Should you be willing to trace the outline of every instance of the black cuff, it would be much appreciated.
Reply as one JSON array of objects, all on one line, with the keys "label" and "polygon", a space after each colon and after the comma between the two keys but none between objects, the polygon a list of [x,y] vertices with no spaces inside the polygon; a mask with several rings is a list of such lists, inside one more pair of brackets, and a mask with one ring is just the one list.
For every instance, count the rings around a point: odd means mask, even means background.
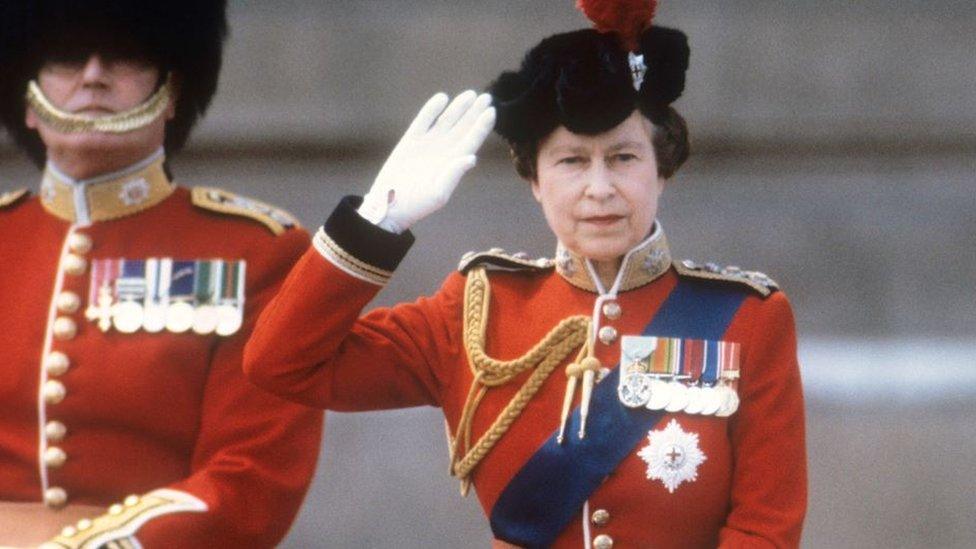
[{"label": "black cuff", "polygon": [[364,198],[357,196],[345,196],[322,227],[324,231],[341,249],[362,262],[385,271],[394,271],[408,252],[416,239],[410,231],[399,234],[390,232],[373,224],[359,215],[357,211]]}]

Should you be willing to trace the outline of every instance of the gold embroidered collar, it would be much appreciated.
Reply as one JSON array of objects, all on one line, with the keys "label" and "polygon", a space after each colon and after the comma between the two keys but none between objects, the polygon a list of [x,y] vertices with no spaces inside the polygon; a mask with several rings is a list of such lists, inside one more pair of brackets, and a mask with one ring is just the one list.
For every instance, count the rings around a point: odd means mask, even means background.
[{"label": "gold embroidered collar", "polygon": [[[616,292],[628,291],[645,285],[658,278],[669,270],[672,260],[666,237],[659,223],[655,224],[650,236],[625,254],[615,284]],[[572,285],[594,293],[601,293],[601,289],[613,292],[613,288],[602,289],[602,283],[597,281],[595,270],[589,265],[589,260],[567,249],[560,243],[557,248],[555,263],[557,272]]]},{"label": "gold embroidered collar", "polygon": [[126,169],[87,180],[75,180],[64,174],[49,162],[42,178],[40,198],[43,206],[50,213],[69,222],[82,226],[97,222],[115,219],[142,211],[158,204],[170,195],[175,189],[163,169],[164,157],[162,148],[150,157]]}]

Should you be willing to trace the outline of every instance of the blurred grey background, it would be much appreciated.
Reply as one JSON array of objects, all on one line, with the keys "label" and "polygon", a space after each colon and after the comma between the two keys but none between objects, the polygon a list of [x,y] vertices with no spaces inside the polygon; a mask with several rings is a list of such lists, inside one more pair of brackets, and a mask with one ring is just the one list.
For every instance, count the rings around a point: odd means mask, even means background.
[{"label": "blurred grey background", "polygon": [[[686,95],[677,105],[691,124],[695,153],[667,190],[660,215],[677,255],[767,271],[788,291],[796,310],[807,401],[810,504],[804,539],[808,547],[976,547],[976,128],[976,5],[970,0],[882,0],[801,2],[758,0],[663,1],[657,23],[679,27],[690,35],[693,56]],[[419,106],[432,92],[482,87],[502,70],[516,67],[524,51],[549,34],[587,26],[571,0],[397,1],[231,0],[231,27],[221,91],[186,153],[173,162],[179,180],[186,185],[215,185],[282,205],[314,230],[343,194],[363,192]],[[447,453],[439,410],[418,409],[357,415],[329,414],[318,476],[285,547],[488,547],[490,536],[474,497],[462,499],[447,472]],[[435,291],[463,252],[495,246],[548,256],[554,242],[524,184],[517,179],[501,141],[494,137],[447,208],[416,228],[418,243],[376,305],[390,304]],[[8,145],[0,144],[0,191],[37,184],[38,174]]]}]

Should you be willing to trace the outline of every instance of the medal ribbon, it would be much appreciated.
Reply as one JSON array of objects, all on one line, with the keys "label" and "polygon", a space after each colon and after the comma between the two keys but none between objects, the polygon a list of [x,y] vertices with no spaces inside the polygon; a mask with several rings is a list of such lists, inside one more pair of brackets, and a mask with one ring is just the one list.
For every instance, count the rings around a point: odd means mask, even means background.
[{"label": "medal ribbon", "polygon": [[[490,519],[492,531],[496,538],[526,548],[549,547],[578,514],[589,497],[647,435],[666,412],[627,408],[618,401],[617,389],[620,367],[614,369],[595,387],[590,404],[586,438],[568,437],[561,444],[556,441],[558,432],[553,433],[514,476],[502,492],[492,509]],[[747,294],[737,289],[710,286],[697,281],[681,279],[644,331],[644,335],[658,335],[671,338],[718,340],[723,336]],[[578,432],[580,425],[580,412],[578,406],[570,417],[565,431]],[[655,355],[666,354],[656,350]]]},{"label": "medal ribbon", "polygon": [[139,300],[145,297],[146,293],[146,277],[145,261],[141,260],[131,260],[123,259],[118,261],[119,264],[118,269],[119,276],[115,281],[115,294],[119,301],[126,300]]},{"label": "medal ribbon", "polygon": [[170,288],[170,297],[187,301],[191,301],[193,297],[196,275],[196,266],[194,261],[187,261],[177,260],[172,262],[169,290]]}]

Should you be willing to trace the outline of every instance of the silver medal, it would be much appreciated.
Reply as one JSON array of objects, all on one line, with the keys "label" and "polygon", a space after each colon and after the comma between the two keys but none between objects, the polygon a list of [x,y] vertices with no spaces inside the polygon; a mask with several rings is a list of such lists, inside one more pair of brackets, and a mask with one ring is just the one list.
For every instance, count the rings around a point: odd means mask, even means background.
[{"label": "silver medal", "polygon": [[723,396],[717,387],[702,387],[701,397],[700,397],[703,403],[702,409],[699,413],[703,415],[714,415],[719,410],[723,403]]},{"label": "silver medal", "polygon": [[646,405],[651,397],[651,380],[646,376],[637,372],[633,372],[624,375],[618,387],[618,397],[621,403],[630,408],[637,408]]},{"label": "silver medal", "polygon": [[665,408],[666,411],[674,413],[682,410],[688,405],[688,387],[679,382],[673,382],[669,384],[671,395],[671,400]]},{"label": "silver medal", "polygon": [[139,304],[133,301],[126,300],[112,305],[112,322],[117,331],[124,333],[133,333],[137,331],[142,327],[143,319],[143,307]]},{"label": "silver medal", "polygon": [[223,336],[227,336],[236,333],[242,325],[243,321],[243,316],[242,312],[238,307],[231,305],[219,305],[216,309],[218,320],[216,328],[216,334]]},{"label": "silver medal", "polygon": [[651,395],[646,407],[651,410],[663,410],[669,403],[671,399],[671,393],[670,384],[660,379],[654,379],[651,383]]},{"label": "silver medal", "polygon": [[192,327],[194,319],[194,309],[192,305],[185,301],[171,302],[166,312],[166,329],[171,332],[176,333],[182,333],[187,331]]},{"label": "silver medal", "polygon": [[690,414],[700,414],[704,406],[703,391],[701,387],[695,386],[689,387],[687,392],[688,398],[688,404],[684,407],[684,412]]},{"label": "silver medal", "polygon": [[194,312],[194,316],[192,328],[193,332],[202,335],[212,334],[217,329],[219,321],[219,317],[217,307],[210,305],[202,305],[197,307]]}]

